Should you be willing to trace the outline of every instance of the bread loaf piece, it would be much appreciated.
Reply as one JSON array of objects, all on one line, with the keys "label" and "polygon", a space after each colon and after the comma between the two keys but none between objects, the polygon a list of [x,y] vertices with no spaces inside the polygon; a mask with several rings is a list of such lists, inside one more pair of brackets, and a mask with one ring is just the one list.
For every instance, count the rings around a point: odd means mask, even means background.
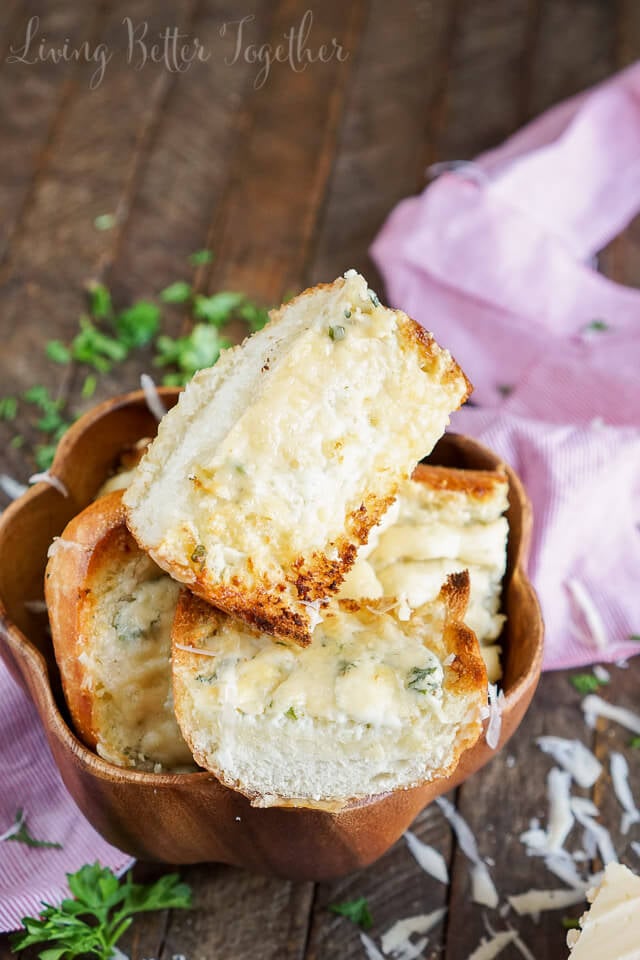
[{"label": "bread loaf piece", "polygon": [[194,768],[193,759],[179,731],[173,710],[170,663],[170,630],[180,588],[139,549],[125,524],[120,492],[112,492],[91,504],[68,524],[60,537],[53,541],[45,577],[45,590],[54,648],[66,699],[76,731],[85,744],[112,763],[147,770]]},{"label": "bread loaf piece", "polygon": [[468,596],[468,574],[450,576],[436,601],[417,610],[409,621],[399,620],[385,598],[362,605],[352,601],[331,601],[308,647],[270,637],[214,609],[185,590],[180,596],[173,631],[173,669],[176,716],[197,762],[214,773],[224,783],[250,797],[256,806],[293,805],[338,809],[352,801],[421,783],[452,773],[462,752],[475,743],[481,731],[480,712],[486,701],[487,677],[474,634],[461,623]]},{"label": "bread loaf piece", "polygon": [[199,372],[161,423],[158,434],[139,466],[125,498],[129,526],[137,541],[161,567],[214,605],[263,630],[305,644],[310,641],[318,604],[337,590],[359,547],[396,496],[398,484],[409,476],[416,462],[430,451],[448,423],[449,416],[466,398],[470,385],[447,351],[405,314],[383,307],[361,276],[351,271],[332,284],[315,286],[272,313],[270,324],[237,347],[224,352],[215,367]]},{"label": "bread loaf piece", "polygon": [[401,616],[410,616],[410,610],[434,599],[448,575],[468,569],[470,574],[470,598],[465,621],[478,637],[491,683],[501,678],[500,650],[495,641],[499,637],[505,618],[500,609],[503,576],[505,572],[508,523],[503,514],[508,504],[508,480],[505,472],[469,470],[420,464],[411,479],[401,484],[396,502],[384,517],[382,525],[371,532],[370,543],[361,552],[341,588],[339,596],[356,598],[386,596],[397,598]]}]

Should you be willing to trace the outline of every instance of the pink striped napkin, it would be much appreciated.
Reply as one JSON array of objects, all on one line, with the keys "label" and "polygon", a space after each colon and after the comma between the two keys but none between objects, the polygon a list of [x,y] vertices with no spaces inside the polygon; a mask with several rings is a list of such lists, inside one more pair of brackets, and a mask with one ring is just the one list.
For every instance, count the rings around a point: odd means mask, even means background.
[{"label": "pink striped napkin", "polygon": [[619,659],[640,652],[631,635],[640,633],[640,291],[615,284],[593,271],[592,258],[640,209],[640,64],[551,110],[496,149],[439,177],[419,196],[404,200],[391,214],[370,250],[385,280],[389,298],[435,333],[451,350],[474,382],[476,406],[457,413],[451,428],[478,437],[498,451],[521,474],[533,501],[536,525],[530,569],[540,596],[547,629],[545,668],[551,669]]},{"label": "pink striped napkin", "polygon": [[57,903],[67,894],[65,874],[97,860],[119,873],[133,862],[130,857],[106,843],[92,828],[75,805],[63,784],[48,748],[38,715],[28,698],[18,687],[0,660],[0,747],[1,769],[0,808],[0,835],[13,825],[17,809],[23,808],[29,832],[34,838],[61,843],[62,849],[32,848],[18,842],[6,840],[0,842],[0,933],[19,929],[22,916],[38,916],[42,901]]}]

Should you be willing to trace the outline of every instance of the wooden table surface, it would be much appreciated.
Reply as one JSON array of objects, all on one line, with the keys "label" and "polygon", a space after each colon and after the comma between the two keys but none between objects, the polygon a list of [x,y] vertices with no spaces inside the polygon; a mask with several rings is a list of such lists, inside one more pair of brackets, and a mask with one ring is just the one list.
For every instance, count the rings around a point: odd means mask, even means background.
[{"label": "wooden table surface", "polygon": [[[100,279],[111,288],[116,304],[154,295],[177,278],[191,279],[202,292],[236,288],[271,306],[286,293],[357,267],[378,284],[367,248],[394,203],[423,187],[425,166],[439,160],[467,158],[498,142],[540,111],[624,66],[640,55],[640,6],[632,0],[362,0],[312,0],[311,49],[335,37],[348,55],[298,71],[276,63],[262,86],[245,44],[277,42],[284,30],[299,24],[308,4],[287,0],[132,0],[78,3],[73,0],[3,0],[0,11],[3,58],[0,67],[0,329],[0,394],[19,394],[37,382],[67,397],[74,413],[88,407],[80,394],[83,374],[54,365],[43,354],[46,339],[71,340],[84,305],[86,281]],[[346,960],[365,956],[356,926],[328,912],[327,904],[367,896],[374,919],[371,935],[376,943],[394,920],[448,906],[447,918],[431,935],[423,957],[466,960],[485,933],[484,914],[501,930],[505,920],[470,903],[469,868],[438,808],[426,809],[413,826],[418,836],[441,850],[451,866],[449,889],[421,872],[402,840],[373,867],[334,884],[289,883],[214,864],[182,869],[195,894],[195,910],[138,918],[124,946],[135,960],[183,955],[189,960]],[[545,777],[552,763],[533,744],[543,732],[582,738],[605,761],[614,747],[629,757],[635,794],[640,797],[640,770],[626,731],[612,723],[590,732],[583,723],[579,696],[565,673],[545,675],[528,716],[508,748],[452,797],[472,827],[501,894],[563,885],[536,859],[526,857],[518,836],[533,817],[547,817]],[[148,62],[141,71],[126,62],[124,17],[148,22],[149,36],[170,25],[199,38],[211,57],[181,73]],[[27,20],[37,13],[47,42],[106,43],[113,54],[101,83],[89,89],[96,63],[6,62],[5,53],[24,44]],[[581,912],[576,908],[514,921],[535,958],[565,959],[563,917]],[[632,225],[600,258],[604,272],[630,285],[640,280],[640,231]],[[2,471],[22,480],[34,470],[28,454],[7,444],[14,430],[33,438],[32,416],[1,425]],[[640,862],[619,832],[620,812],[607,771],[593,792],[623,860],[638,868]],[[141,371],[151,371],[150,354],[142,352],[99,381],[96,400],[137,386]],[[640,678],[640,658],[626,669],[615,668],[604,696],[633,708]],[[242,55],[234,61],[236,28],[220,26],[248,15]],[[216,253],[212,264],[190,268],[188,254],[207,246]],[[96,230],[95,217],[114,212],[118,221],[111,230]],[[184,320],[170,311],[165,328],[175,335]],[[522,956],[512,944],[501,954],[506,960]],[[0,959],[10,956],[6,940],[0,940]]]}]

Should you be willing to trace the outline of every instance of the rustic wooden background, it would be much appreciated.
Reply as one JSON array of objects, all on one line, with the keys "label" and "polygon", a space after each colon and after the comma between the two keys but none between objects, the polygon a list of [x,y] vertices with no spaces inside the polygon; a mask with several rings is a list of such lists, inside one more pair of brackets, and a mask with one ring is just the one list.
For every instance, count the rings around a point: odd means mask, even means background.
[{"label": "rustic wooden background", "polygon": [[[37,381],[67,395],[76,412],[88,404],[80,398],[81,378],[44,359],[43,343],[50,338],[71,339],[84,304],[84,283],[99,278],[110,286],[117,304],[154,294],[177,278],[193,279],[199,290],[240,289],[268,304],[316,280],[329,280],[352,265],[378,280],[366,254],[370,242],[394,203],[423,187],[425,166],[437,160],[468,158],[497,142],[548,106],[625,66],[640,54],[640,5],[632,0],[372,0],[242,0],[102,0],[4,0],[0,6],[0,260],[0,394],[17,394]],[[374,940],[397,919],[448,905],[447,920],[431,935],[425,958],[467,959],[484,933],[483,911],[469,902],[469,871],[436,807],[426,810],[414,826],[418,836],[440,848],[451,864],[452,883],[448,890],[421,872],[402,841],[369,870],[334,884],[290,884],[214,864],[181,871],[195,891],[195,911],[139,918],[125,946],[135,960],[184,954],[188,960],[347,960],[364,956],[356,927],[326,911],[328,904],[366,895],[374,917]],[[525,856],[518,837],[532,816],[546,817],[545,777],[550,765],[532,743],[542,733],[584,737],[602,758],[615,746],[631,757],[628,734],[614,726],[588,734],[568,674],[545,675],[533,707],[509,749],[458,791],[455,802],[478,835],[482,854],[494,860],[493,875],[503,894],[561,884],[538,862]],[[349,53],[347,61],[315,65],[300,74],[277,64],[264,88],[255,90],[256,66],[243,62],[225,66],[234,41],[220,35],[220,24],[252,13],[251,40],[276,42],[284,30],[298,22],[308,5],[314,13],[311,47],[335,35]],[[138,72],[124,62],[122,19],[148,20],[150,33],[177,24],[213,52],[211,61],[178,75],[153,64]],[[102,85],[90,91],[87,64],[12,64],[4,61],[10,44],[19,44],[30,15],[40,15],[40,33],[53,40],[106,42],[115,53]],[[563,916],[580,912],[564,910],[517,923],[535,957],[565,959]],[[640,281],[640,230],[632,225],[600,258],[608,276],[630,284]],[[101,380],[96,399],[137,386],[140,371],[150,370],[149,355],[140,355]],[[2,470],[22,480],[34,470],[24,453],[7,446],[13,428],[30,437],[28,421],[1,427]],[[616,670],[604,695],[632,707],[637,700],[640,661]],[[625,859],[635,860],[617,831],[620,811],[605,777],[595,797]],[[206,246],[216,253],[211,266],[189,268],[188,254]],[[97,232],[94,217],[116,211],[117,226]],[[633,785],[640,796],[638,760],[632,766]],[[509,960],[521,955],[510,945],[501,956]],[[0,939],[0,959],[10,956],[6,942]],[[176,312],[172,333],[182,322]]]}]

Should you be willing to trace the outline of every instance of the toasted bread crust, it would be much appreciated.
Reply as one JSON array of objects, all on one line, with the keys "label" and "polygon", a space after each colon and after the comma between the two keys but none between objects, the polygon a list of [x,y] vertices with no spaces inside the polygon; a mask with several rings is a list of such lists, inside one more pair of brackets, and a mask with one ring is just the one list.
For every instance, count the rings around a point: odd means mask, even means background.
[{"label": "toasted bread crust", "polygon": [[45,595],[49,616],[56,660],[60,671],[65,698],[76,730],[85,744],[95,750],[99,733],[95,723],[93,698],[84,683],[84,669],[80,656],[82,652],[82,623],[92,603],[91,592],[91,580],[97,566],[107,552],[138,549],[126,527],[121,491],[114,491],[95,501],[70,521],[60,537],[54,543],[45,573]]},{"label": "toasted bread crust", "polygon": [[499,470],[474,470],[419,464],[414,471],[412,477],[413,481],[425,483],[431,489],[444,491],[465,493],[479,502],[491,500],[495,493],[497,488],[502,487],[508,482],[506,473]]}]

